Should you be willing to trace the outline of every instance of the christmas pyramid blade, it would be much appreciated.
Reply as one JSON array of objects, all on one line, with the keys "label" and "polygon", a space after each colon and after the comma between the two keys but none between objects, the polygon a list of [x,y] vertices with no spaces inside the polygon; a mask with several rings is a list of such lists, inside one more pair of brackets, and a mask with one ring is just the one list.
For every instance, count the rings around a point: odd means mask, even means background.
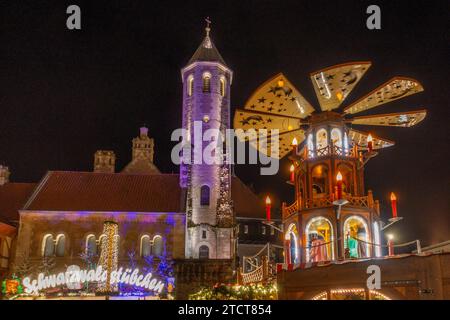
[{"label": "christmas pyramid blade", "polygon": [[352,62],[336,65],[311,73],[310,77],[322,111],[329,111],[338,108],[347,97],[369,68],[372,62],[366,61],[363,62]]},{"label": "christmas pyramid blade", "polygon": [[[367,140],[369,134],[365,132],[359,131],[354,129],[350,129],[348,137],[360,148],[365,149],[368,147]],[[373,134],[371,134],[371,135],[373,139],[373,149],[379,149],[393,146],[396,143],[390,140],[378,137]]]},{"label": "christmas pyramid blade", "polygon": [[419,123],[425,118],[426,114],[426,110],[421,110],[402,112],[388,114],[384,114],[364,116],[355,117],[350,120],[352,124],[363,125],[391,126],[400,127],[411,127]]},{"label": "christmas pyramid blade", "polygon": [[345,108],[344,112],[348,114],[355,114],[384,104],[420,92],[424,90],[422,85],[415,79],[403,77],[394,77],[358,100]]},{"label": "christmas pyramid blade", "polygon": [[[304,141],[305,137],[303,129],[296,130],[287,132],[281,132],[278,134],[274,134],[257,139],[250,140],[249,144],[255,149],[269,157],[280,159],[284,157],[292,151],[292,142],[294,138],[297,139],[298,144]],[[278,146],[272,145],[278,140]]]},{"label": "christmas pyramid blade", "polygon": [[303,119],[310,115],[315,110],[311,105],[281,72],[258,87],[248,100],[245,106],[245,109],[268,113],[272,114],[290,116],[288,117]]},{"label": "christmas pyramid blade", "polygon": [[252,128],[256,130],[263,129],[277,129],[281,132],[290,131],[295,130],[300,128],[300,119],[284,116],[262,112],[259,112],[242,109],[238,109],[235,111],[234,122],[234,129],[240,129],[247,130]]}]

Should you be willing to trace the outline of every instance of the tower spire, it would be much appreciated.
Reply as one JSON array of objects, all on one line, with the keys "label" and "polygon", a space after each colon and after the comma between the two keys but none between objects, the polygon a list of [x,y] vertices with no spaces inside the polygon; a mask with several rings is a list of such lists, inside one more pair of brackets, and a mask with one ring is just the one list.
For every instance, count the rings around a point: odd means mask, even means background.
[{"label": "tower spire", "polygon": [[206,24],[207,24],[205,29],[206,33],[206,37],[209,37],[209,34],[211,30],[210,25],[211,25],[211,21],[209,17],[209,16],[205,18],[205,20]]}]

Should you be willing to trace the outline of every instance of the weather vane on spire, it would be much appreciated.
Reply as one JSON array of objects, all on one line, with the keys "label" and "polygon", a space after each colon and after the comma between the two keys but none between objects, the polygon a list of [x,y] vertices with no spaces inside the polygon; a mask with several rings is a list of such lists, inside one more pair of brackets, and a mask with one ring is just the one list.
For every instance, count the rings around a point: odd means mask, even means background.
[{"label": "weather vane on spire", "polygon": [[206,19],[205,17],[205,20],[207,24],[206,29],[205,27],[206,33],[206,35],[209,36],[209,33],[211,29],[210,28],[211,21],[209,17],[209,15]]}]

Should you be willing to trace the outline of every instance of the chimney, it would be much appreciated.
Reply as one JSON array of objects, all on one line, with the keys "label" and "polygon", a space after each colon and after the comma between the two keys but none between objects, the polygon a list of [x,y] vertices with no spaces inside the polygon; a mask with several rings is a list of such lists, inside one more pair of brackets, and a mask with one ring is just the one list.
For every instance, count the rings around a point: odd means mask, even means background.
[{"label": "chimney", "polygon": [[1,165],[0,166],[0,186],[4,185],[9,182],[9,180],[10,172],[8,167]]},{"label": "chimney", "polygon": [[113,151],[105,150],[99,150],[95,152],[94,159],[94,172],[105,173],[114,173],[115,171],[115,163],[116,157],[114,152]]}]

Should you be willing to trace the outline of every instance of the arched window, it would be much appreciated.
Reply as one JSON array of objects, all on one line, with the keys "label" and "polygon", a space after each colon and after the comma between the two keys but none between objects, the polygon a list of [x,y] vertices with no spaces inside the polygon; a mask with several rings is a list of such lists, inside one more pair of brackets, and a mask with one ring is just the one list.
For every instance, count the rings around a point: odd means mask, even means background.
[{"label": "arched window", "polygon": [[342,135],[341,130],[337,128],[333,128],[331,131],[331,140],[333,144],[333,146],[338,146],[336,147],[342,148]]},{"label": "arched window", "polygon": [[189,97],[192,96],[194,89],[194,79],[193,75],[190,75],[187,80],[187,94]]},{"label": "arched window", "polygon": [[203,92],[205,93],[209,93],[211,88],[210,87],[211,79],[211,75],[209,73],[205,73],[203,76]]},{"label": "arched window", "polygon": [[63,257],[65,253],[65,242],[66,238],[64,234],[59,234],[56,238],[56,256],[59,257]]},{"label": "arched window", "polygon": [[209,206],[210,204],[210,190],[209,186],[206,185],[202,185],[200,191],[200,205],[203,206]]},{"label": "arched window", "polygon": [[222,77],[220,80],[220,94],[223,98],[225,96],[226,84],[226,80]]},{"label": "arched window", "polygon": [[199,259],[208,259],[209,257],[209,247],[205,245],[203,245],[199,247]]},{"label": "arched window", "polygon": [[310,158],[314,157],[314,150],[313,135],[311,134],[309,134],[307,140],[308,155]]},{"label": "arched window", "polygon": [[161,256],[163,252],[163,240],[161,236],[157,235],[153,238],[152,250],[152,254],[155,256]]},{"label": "arched window", "polygon": [[327,132],[326,130],[322,128],[323,129],[318,130],[316,134],[316,142],[318,154],[319,156],[319,150],[326,148],[328,145],[328,141]]},{"label": "arched window", "polygon": [[322,164],[317,164],[319,165],[314,166],[311,171],[312,183],[312,190],[313,194],[312,197],[315,198],[321,198],[325,197],[328,193],[329,192],[329,188],[328,183],[329,185],[328,176],[328,168],[326,165]]},{"label": "arched window", "polygon": [[327,218],[321,217],[315,217],[310,220],[306,226],[305,231],[306,239],[307,243],[306,254],[306,262],[314,262],[327,261],[334,260],[334,233],[331,222]]},{"label": "arched window", "polygon": [[369,231],[368,226],[366,222],[362,217],[353,215],[349,217],[345,220],[343,229],[345,237],[344,243],[345,255],[348,258],[361,258],[370,257],[370,246]]},{"label": "arched window", "polygon": [[141,237],[140,246],[140,256],[142,257],[146,257],[151,255],[151,250],[150,237],[147,235],[145,235]]},{"label": "arched window", "polygon": [[85,251],[87,255],[92,257],[97,255],[97,243],[96,238],[94,234],[91,234],[86,237],[86,249]]},{"label": "arched window", "polygon": [[46,234],[43,239],[42,242],[42,244],[41,253],[43,257],[50,257],[54,255],[54,240],[52,235],[50,234]]}]

